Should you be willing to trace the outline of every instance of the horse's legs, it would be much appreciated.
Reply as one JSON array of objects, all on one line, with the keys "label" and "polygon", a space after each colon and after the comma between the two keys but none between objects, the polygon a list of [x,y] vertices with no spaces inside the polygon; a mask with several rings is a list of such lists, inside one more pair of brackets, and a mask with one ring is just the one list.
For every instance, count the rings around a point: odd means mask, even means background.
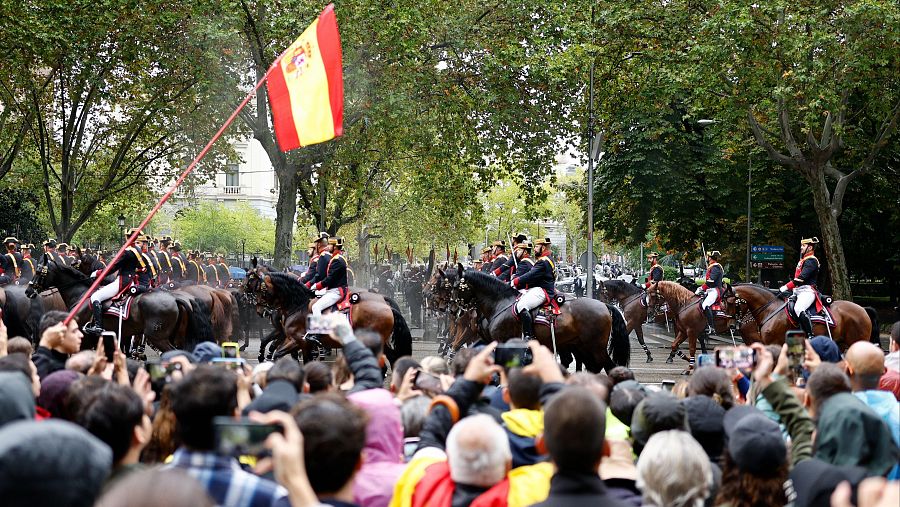
[{"label": "horse's legs", "polygon": [[634,328],[637,339],[647,356],[647,363],[652,362],[652,356],[649,349],[645,343],[642,328],[643,322],[646,317],[646,309],[642,308],[639,301],[636,302],[638,306],[637,311],[633,312],[633,316],[627,320],[629,322],[629,326]]},{"label": "horse's legs", "polygon": [[696,349],[697,339],[697,333],[695,332],[688,331],[689,362],[688,368],[681,374],[689,375],[694,368],[695,362]]},{"label": "horse's legs", "polygon": [[679,345],[684,342],[687,337],[684,328],[683,330],[680,325],[676,327],[676,334],[675,339],[672,344],[670,353],[666,361],[667,364],[671,364],[673,360],[676,355],[684,360],[688,360],[688,358],[683,352],[678,349]]}]

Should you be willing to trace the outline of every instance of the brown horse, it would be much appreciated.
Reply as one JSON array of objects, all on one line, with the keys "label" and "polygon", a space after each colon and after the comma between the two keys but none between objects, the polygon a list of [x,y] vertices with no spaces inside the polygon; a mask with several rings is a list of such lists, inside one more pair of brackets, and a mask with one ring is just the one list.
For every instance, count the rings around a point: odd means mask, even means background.
[{"label": "brown horse", "polygon": [[[739,320],[756,323],[760,331],[761,341],[765,344],[783,344],[786,331],[800,327],[791,325],[785,312],[787,301],[776,296],[770,289],[754,284],[742,284],[734,286],[736,297],[736,313]],[[813,330],[816,335],[831,336],[840,346],[843,351],[857,341],[870,341],[880,346],[877,316],[874,309],[862,307],[850,301],[836,300],[829,306],[836,325],[831,331],[823,323],[813,322]]]},{"label": "brown horse", "polygon": [[648,309],[641,301],[643,292],[640,288],[623,280],[604,280],[600,287],[600,296],[608,301],[615,300],[623,313],[626,323],[626,329],[629,335],[634,330],[639,343],[647,355],[647,363],[654,361],[651,353],[644,340],[642,325],[647,320]]},{"label": "brown horse", "polygon": [[[311,345],[306,338],[306,319],[312,303],[316,299],[314,292],[298,282],[295,276],[284,273],[269,273],[262,276],[256,295],[260,304],[279,310],[281,323],[286,339],[276,352],[275,357],[280,357],[297,350],[303,350],[305,360],[311,360]],[[358,300],[352,304],[351,317],[351,324],[354,329],[364,328],[374,331],[380,335],[385,346],[385,354],[391,363],[402,355],[409,355],[412,351],[412,337],[404,318],[397,307],[381,295],[367,292],[358,292]],[[322,345],[332,348],[340,348],[341,344],[327,337],[323,337]]]},{"label": "brown horse", "polygon": [[[593,299],[582,298],[564,303],[561,307],[562,313],[556,317],[554,325],[555,343],[549,325],[535,325],[536,340],[548,347],[571,347],[590,372],[598,372],[602,369],[608,371],[616,366],[626,366],[630,358],[630,346],[622,314],[609,305]],[[522,335],[521,324],[511,310],[519,295],[518,291],[494,277],[474,270],[465,270],[459,263],[456,271],[439,272],[453,288],[453,297],[463,309],[475,309],[479,317],[487,320],[484,331],[490,340],[505,341]]]},{"label": "brown horse", "polygon": [[[689,361],[689,368],[683,373],[689,373],[693,368],[695,360],[697,339],[700,338],[701,352],[706,354],[707,350],[705,331],[707,323],[705,315],[699,309],[701,299],[688,289],[674,282],[667,281],[653,282],[648,290],[648,302],[655,305],[657,297],[664,299],[674,316],[676,335],[666,362],[671,363],[676,355]],[[717,317],[715,321],[717,333],[723,333],[728,330],[730,319]],[[677,348],[684,340],[688,340],[689,353],[687,357]]]}]

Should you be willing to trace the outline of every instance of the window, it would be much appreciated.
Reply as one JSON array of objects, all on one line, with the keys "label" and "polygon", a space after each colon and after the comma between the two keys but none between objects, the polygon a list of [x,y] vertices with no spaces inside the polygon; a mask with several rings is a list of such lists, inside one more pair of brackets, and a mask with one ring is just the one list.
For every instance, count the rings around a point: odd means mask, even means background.
[{"label": "window", "polygon": [[225,175],[225,187],[237,187],[240,185],[239,178],[239,170],[237,164],[231,164],[226,166]]}]

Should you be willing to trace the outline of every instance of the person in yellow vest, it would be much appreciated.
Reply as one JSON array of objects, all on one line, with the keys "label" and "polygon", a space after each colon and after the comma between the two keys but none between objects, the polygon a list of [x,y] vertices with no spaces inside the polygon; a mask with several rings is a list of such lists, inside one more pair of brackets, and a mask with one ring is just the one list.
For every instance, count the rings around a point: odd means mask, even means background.
[{"label": "person in yellow vest", "polygon": [[[91,306],[93,311],[93,321],[83,329],[87,332],[98,334],[103,331],[102,305],[104,301],[112,299],[134,284],[146,289],[150,286],[141,284],[141,275],[147,272],[147,263],[141,250],[147,238],[139,233],[133,245],[126,248],[120,257],[111,268],[109,272],[118,272],[116,279],[112,282],[97,289],[90,297]],[[92,278],[97,276],[100,272],[96,271],[91,275]]]}]

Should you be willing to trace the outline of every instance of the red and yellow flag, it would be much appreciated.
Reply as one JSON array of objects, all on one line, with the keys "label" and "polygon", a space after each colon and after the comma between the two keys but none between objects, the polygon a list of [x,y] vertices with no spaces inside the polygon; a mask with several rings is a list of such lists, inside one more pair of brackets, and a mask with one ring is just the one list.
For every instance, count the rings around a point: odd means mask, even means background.
[{"label": "red and yellow flag", "polygon": [[277,141],[282,151],[288,151],[296,148],[326,141],[343,134],[343,105],[342,54],[336,17],[333,4],[329,4],[319,16],[283,54],[274,64],[267,83]]}]

